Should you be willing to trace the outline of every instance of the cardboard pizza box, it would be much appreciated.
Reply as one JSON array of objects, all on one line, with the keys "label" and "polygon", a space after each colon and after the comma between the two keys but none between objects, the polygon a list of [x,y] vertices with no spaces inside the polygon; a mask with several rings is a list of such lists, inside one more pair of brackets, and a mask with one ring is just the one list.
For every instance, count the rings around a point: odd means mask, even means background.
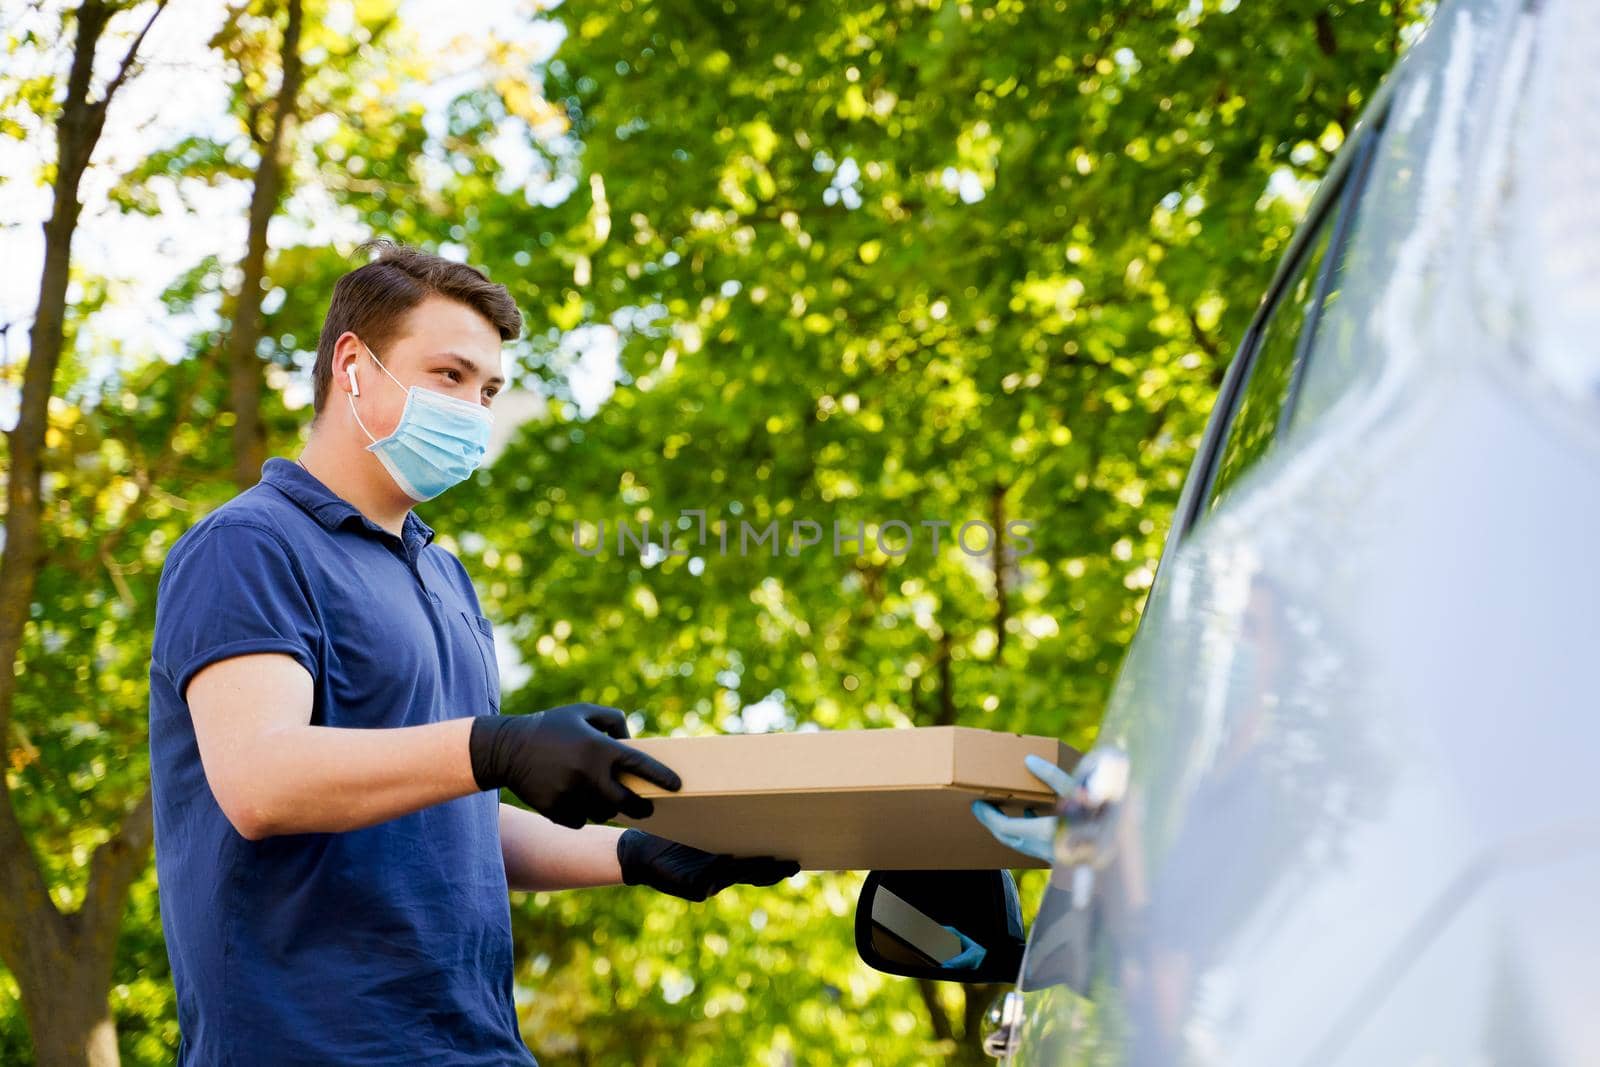
[{"label": "cardboard pizza box", "polygon": [[767,855],[798,860],[804,870],[988,869],[1048,866],[998,843],[969,811],[973,799],[992,799],[1007,813],[1020,815],[1027,806],[1048,815],[1056,796],[1024,766],[1023,757],[1031,752],[1070,770],[1080,754],[1057,739],[954,726],[632,739],[628,741],[678,772],[684,787],[674,794],[627,774],[622,781],[655,804],[654,814],[640,821],[622,817],[615,821],[710,851],[750,856]]}]

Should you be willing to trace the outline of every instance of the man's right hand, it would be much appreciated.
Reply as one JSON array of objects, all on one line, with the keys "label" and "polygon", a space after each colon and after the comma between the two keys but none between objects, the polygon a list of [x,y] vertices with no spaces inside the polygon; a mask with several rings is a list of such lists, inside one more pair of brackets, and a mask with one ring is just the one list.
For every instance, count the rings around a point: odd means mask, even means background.
[{"label": "man's right hand", "polygon": [[616,775],[629,772],[672,792],[681,788],[681,779],[669,767],[618,740],[630,737],[624,713],[618,709],[581,702],[527,715],[488,715],[475,717],[470,731],[469,748],[473,776],[481,789],[510,788],[516,796],[555,823],[575,830],[590,821],[603,824],[620,812],[632,818],[645,818],[653,812],[653,804],[622,785]]}]

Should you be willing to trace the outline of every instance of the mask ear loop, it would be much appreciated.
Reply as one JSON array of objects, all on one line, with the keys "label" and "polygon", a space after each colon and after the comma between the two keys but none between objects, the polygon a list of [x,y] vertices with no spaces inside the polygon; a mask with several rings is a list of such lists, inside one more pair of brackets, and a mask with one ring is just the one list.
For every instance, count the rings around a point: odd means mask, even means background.
[{"label": "mask ear loop", "polygon": [[354,403],[352,394],[359,397],[359,386],[356,374],[356,368],[352,366],[349,372],[352,388],[352,393],[347,393],[347,400],[356,419],[363,432],[375,446],[379,442],[365,426]]},{"label": "mask ear loop", "polygon": [[406,386],[402,383],[389,372],[384,364],[363,340],[363,346],[375,363],[377,363],[382,371],[398,386],[404,390],[408,391]]},{"label": "mask ear loop", "polygon": [[347,392],[347,400],[351,407],[352,412],[364,434],[372,441],[373,445],[378,444],[377,440],[364,425],[364,422],[358,412],[350,395]]},{"label": "mask ear loop", "polygon": [[[360,427],[369,439],[375,445],[379,443],[378,439],[367,429],[353,402],[352,394],[347,393],[347,399]],[[369,355],[391,379],[405,391],[405,386],[396,379],[377,358],[365,341],[361,342]],[[353,364],[348,371],[351,382],[353,396],[359,396],[359,385],[356,373],[358,368]],[[408,394],[407,403],[408,407],[410,401],[409,390],[406,390]]]}]

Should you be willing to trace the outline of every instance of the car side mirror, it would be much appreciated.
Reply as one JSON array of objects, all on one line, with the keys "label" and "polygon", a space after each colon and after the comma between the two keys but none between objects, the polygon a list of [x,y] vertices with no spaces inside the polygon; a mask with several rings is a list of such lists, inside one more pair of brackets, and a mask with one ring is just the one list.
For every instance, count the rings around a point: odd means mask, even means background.
[{"label": "car side mirror", "polygon": [[855,926],[857,950],[863,961],[878,971],[901,976],[967,983],[1016,982],[1026,942],[1016,884],[1009,870],[951,871],[871,871],[865,880],[857,904]]}]

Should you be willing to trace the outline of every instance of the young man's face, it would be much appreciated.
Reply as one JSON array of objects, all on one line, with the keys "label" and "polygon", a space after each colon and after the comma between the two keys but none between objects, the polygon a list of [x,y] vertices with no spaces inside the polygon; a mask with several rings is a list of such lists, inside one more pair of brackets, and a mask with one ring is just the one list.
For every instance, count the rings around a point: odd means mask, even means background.
[{"label": "young man's face", "polygon": [[410,311],[396,339],[388,343],[385,350],[370,350],[399,384],[370,361],[365,348],[358,346],[349,366],[355,371],[361,394],[352,400],[368,431],[379,440],[393,432],[403,412],[409,388],[414,385],[488,407],[504,383],[501,366],[501,340],[497,331],[485,318],[467,306],[442,297],[429,297]]}]

